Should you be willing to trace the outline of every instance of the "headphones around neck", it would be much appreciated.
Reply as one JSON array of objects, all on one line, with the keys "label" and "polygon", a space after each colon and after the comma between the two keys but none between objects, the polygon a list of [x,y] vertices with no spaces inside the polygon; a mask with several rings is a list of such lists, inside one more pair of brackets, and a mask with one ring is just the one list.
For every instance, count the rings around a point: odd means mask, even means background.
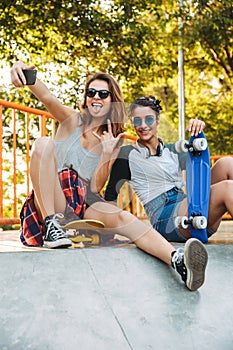
[{"label": "headphones around neck", "polygon": [[158,138],[159,143],[158,144],[155,155],[151,155],[150,149],[146,146],[142,147],[140,146],[138,141],[136,141],[135,146],[136,149],[147,159],[151,156],[158,156],[158,157],[162,156],[163,151],[164,147],[164,144],[162,139],[160,138]]}]

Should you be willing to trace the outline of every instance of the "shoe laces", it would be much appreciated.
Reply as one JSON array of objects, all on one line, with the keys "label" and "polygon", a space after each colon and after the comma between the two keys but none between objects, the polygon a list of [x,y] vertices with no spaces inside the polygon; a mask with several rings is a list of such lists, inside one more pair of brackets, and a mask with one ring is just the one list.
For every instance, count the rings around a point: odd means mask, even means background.
[{"label": "shoe laces", "polygon": [[186,283],[187,277],[187,269],[184,263],[184,249],[182,248],[178,248],[176,252],[173,254],[172,259],[172,265],[175,270],[179,273],[183,281]]},{"label": "shoe laces", "polygon": [[184,254],[184,249],[182,248],[178,248],[174,254],[173,253],[172,259],[172,263],[175,264],[180,264],[182,262]]},{"label": "shoe laces", "polygon": [[60,224],[57,219],[61,219],[64,218],[64,215],[60,213],[56,213],[52,218],[48,219],[47,226],[47,230],[53,239],[57,239],[66,237],[66,235],[64,231],[62,229],[60,225]]}]

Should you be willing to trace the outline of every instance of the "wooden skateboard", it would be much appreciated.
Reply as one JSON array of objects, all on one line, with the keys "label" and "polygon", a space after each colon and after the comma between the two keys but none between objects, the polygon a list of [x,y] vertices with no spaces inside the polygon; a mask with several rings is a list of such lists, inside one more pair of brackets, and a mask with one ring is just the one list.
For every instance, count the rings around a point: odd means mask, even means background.
[{"label": "wooden skateboard", "polygon": [[62,225],[61,226],[63,230],[66,230],[66,232],[70,240],[75,243],[79,243],[96,245],[100,244],[101,240],[100,236],[96,230],[105,227],[104,223],[100,222],[102,221],[88,219],[86,220],[82,219],[84,220],[77,219],[79,220],[74,220]]},{"label": "wooden skateboard", "polygon": [[188,156],[186,166],[186,188],[188,204],[188,217],[185,216],[176,218],[176,224],[181,227],[190,229],[191,236],[198,239],[204,243],[208,241],[208,238],[206,230],[208,217],[208,212],[210,192],[210,158],[207,139],[202,131],[198,136],[191,136],[189,142],[181,140],[176,143],[176,150],[179,152],[188,152]]}]

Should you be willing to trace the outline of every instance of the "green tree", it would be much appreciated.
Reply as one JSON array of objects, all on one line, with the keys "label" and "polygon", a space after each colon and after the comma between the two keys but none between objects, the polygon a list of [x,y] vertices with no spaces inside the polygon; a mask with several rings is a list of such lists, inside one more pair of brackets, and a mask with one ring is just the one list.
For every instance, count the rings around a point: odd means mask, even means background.
[{"label": "green tree", "polygon": [[[186,119],[193,117],[205,119],[208,127],[205,132],[210,140],[211,151],[215,153],[231,153],[230,130],[232,126],[231,112],[232,108],[232,5],[230,0],[214,1],[184,1],[184,6],[181,13],[177,2],[170,1],[134,0],[97,1],[87,0],[80,1],[50,0],[34,1],[10,0],[1,2],[0,23],[0,58],[11,63],[17,59],[36,64],[51,88],[55,88],[56,95],[66,103],[77,108],[84,79],[90,73],[97,70],[104,70],[114,75],[120,81],[127,103],[140,94],[154,94],[162,101],[165,124],[165,134],[170,135],[169,129],[174,130],[178,125],[177,66],[179,35],[178,17],[182,16],[184,25],[183,42],[185,62]],[[9,99],[42,108],[39,103],[32,102],[29,92],[16,90],[12,87]],[[2,93],[9,96],[8,91],[2,89]],[[54,72],[57,78],[54,84]]]},{"label": "green tree", "polygon": [[225,78],[227,84],[232,87],[233,81],[233,51],[232,47],[233,41],[233,8],[232,1],[227,0],[219,1],[214,0],[210,1],[204,0],[206,1],[192,1],[192,6],[189,12],[192,11],[194,15],[189,17],[186,22],[187,24],[187,45],[195,46],[197,41],[199,43],[204,55],[197,60],[195,64],[199,68],[204,69],[211,64],[211,67],[217,76],[221,72],[222,77],[219,76],[222,84]]},{"label": "green tree", "polygon": [[232,48],[233,40],[233,10],[232,1],[227,0],[219,1],[214,0],[210,1],[198,1],[184,2],[187,6],[184,8],[183,17],[185,29],[184,37],[186,76],[186,115],[204,119],[207,125],[206,131],[212,153],[217,154],[232,153],[231,131],[233,126],[232,111],[233,100],[232,95],[233,73],[233,52]]}]

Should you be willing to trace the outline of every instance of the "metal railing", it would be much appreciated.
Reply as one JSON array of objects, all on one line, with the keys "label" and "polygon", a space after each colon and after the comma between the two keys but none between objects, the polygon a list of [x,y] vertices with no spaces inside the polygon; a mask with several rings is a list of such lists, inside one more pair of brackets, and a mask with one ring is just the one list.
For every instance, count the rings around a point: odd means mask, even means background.
[{"label": "metal railing", "polygon": [[[26,196],[30,189],[29,169],[30,157],[30,150],[32,142],[35,137],[48,135],[48,133],[53,137],[56,127],[56,122],[52,115],[45,111],[32,108],[6,101],[0,99],[0,186],[0,225],[15,224],[19,223],[19,210],[23,200],[22,196]],[[18,148],[20,142],[23,149],[19,150]],[[32,133],[30,126],[35,125]],[[50,120],[50,129],[47,125]]]},{"label": "metal railing", "polygon": [[[45,111],[32,108],[6,101],[0,99],[0,192],[0,226],[5,225],[10,225],[19,224],[19,212],[26,197],[31,188],[29,173],[30,153],[31,146],[35,138],[48,135],[53,137],[56,130],[56,122],[52,115]],[[131,190],[130,186],[126,183],[121,190],[118,200],[118,206],[131,212],[141,219],[147,219],[142,205],[135,193]],[[124,143],[129,143],[136,140],[135,136],[127,135]],[[212,163],[222,156],[211,156]],[[230,219],[231,215],[225,215],[224,219]]]}]

